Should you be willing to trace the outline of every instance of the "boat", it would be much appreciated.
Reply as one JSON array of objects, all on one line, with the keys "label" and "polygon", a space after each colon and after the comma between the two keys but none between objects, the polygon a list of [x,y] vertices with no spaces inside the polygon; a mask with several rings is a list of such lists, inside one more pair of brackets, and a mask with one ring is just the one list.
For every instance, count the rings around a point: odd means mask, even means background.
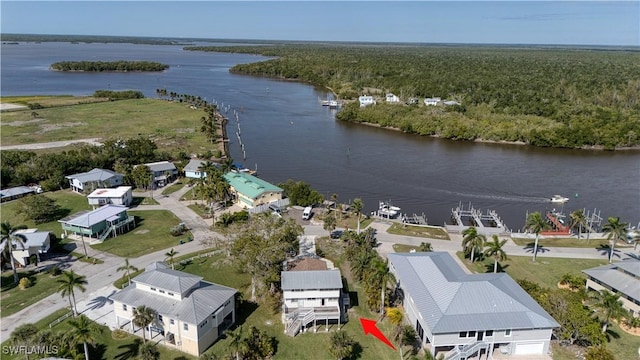
[{"label": "boat", "polygon": [[335,100],[330,100],[328,103],[329,108],[334,109],[336,109],[338,106],[338,102]]},{"label": "boat", "polygon": [[382,217],[393,218],[399,215],[400,213],[401,208],[395,206],[391,206],[389,203],[381,201],[380,203],[379,201],[379,208],[377,214]]},{"label": "boat", "polygon": [[561,196],[562,195],[553,195],[553,197],[551,197],[550,202],[555,203],[564,203],[569,201],[569,198]]}]

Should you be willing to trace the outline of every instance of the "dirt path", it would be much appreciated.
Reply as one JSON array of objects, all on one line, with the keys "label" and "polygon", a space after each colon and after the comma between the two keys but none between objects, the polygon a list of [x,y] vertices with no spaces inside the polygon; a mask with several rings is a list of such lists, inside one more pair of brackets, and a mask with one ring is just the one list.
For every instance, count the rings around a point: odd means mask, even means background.
[{"label": "dirt path", "polygon": [[0,146],[0,150],[31,150],[52,148],[68,146],[77,143],[85,143],[98,146],[103,144],[99,142],[100,138],[89,138],[87,139],[82,139],[59,141],[55,142],[41,143],[36,143],[16,145]]}]

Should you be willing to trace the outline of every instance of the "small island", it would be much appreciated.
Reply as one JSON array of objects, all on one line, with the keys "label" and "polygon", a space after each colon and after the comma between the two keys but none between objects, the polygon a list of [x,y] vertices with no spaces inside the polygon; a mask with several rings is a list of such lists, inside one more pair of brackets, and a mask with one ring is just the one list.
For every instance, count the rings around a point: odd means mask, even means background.
[{"label": "small island", "polygon": [[100,72],[154,72],[163,71],[169,68],[169,65],[156,62],[142,61],[130,61],[121,60],[117,61],[68,61],[58,62],[51,64],[50,69],[55,71]]}]

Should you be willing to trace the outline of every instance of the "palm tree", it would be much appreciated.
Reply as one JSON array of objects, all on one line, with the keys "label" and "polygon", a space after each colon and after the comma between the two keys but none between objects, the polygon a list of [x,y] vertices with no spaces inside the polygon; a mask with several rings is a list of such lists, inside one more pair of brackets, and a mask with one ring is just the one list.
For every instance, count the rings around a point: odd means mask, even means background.
[{"label": "palm tree", "polygon": [[357,224],[357,234],[360,234],[360,218],[361,212],[363,208],[363,204],[361,199],[359,198],[355,198],[352,205],[358,217]]},{"label": "palm tree", "polygon": [[[18,326],[11,334],[10,339],[11,343],[18,346],[26,346],[28,349],[30,344],[34,339],[38,332],[38,328],[34,324],[29,323]],[[29,353],[27,350],[25,353],[27,360],[29,359]]]},{"label": "palm tree", "polygon": [[418,250],[421,252],[433,252],[433,248],[431,243],[429,242],[421,242],[421,243]]},{"label": "palm tree", "polygon": [[240,346],[242,345],[242,339],[243,335],[242,330],[242,326],[240,326],[233,330],[226,330],[226,334],[230,339],[230,347],[231,347],[235,350],[234,355],[236,360],[240,360],[239,357]]},{"label": "palm tree", "polygon": [[323,228],[331,233],[336,227],[336,221],[335,214],[332,213],[334,212],[327,211],[323,222]]},{"label": "palm tree", "polygon": [[536,234],[533,253],[533,261],[536,262],[538,248],[539,238],[540,233],[547,227],[547,224],[543,218],[540,212],[533,212],[528,215],[526,221],[525,225],[525,229],[526,229]]},{"label": "palm tree", "polygon": [[174,256],[178,254],[179,253],[175,251],[173,247],[169,252],[165,253],[166,259],[169,259],[169,261],[171,265],[173,270],[175,270],[174,261]]},{"label": "palm tree", "polygon": [[155,310],[144,305],[142,305],[134,309],[133,313],[133,317],[132,321],[134,325],[141,328],[143,337],[143,343],[146,343],[146,327],[150,325],[154,321],[156,317],[156,312]]},{"label": "palm tree", "polygon": [[380,316],[384,315],[385,295],[387,288],[387,284],[391,282],[395,285],[396,280],[394,275],[389,271],[388,260],[382,261],[382,259],[376,256],[371,263],[371,267],[367,281],[371,284],[369,285],[379,284],[381,285],[381,289]]},{"label": "palm tree", "polygon": [[474,258],[476,249],[482,249],[486,241],[486,237],[483,235],[478,233],[475,227],[471,226],[463,231],[462,234],[464,235],[462,243],[465,253],[470,251],[470,259],[473,264]]},{"label": "palm tree", "polygon": [[130,277],[131,272],[135,272],[139,271],[139,269],[129,263],[129,259],[125,257],[125,265],[121,266],[122,267],[117,268],[117,271],[125,271],[125,274],[123,274],[123,278],[125,275],[128,279],[128,284],[131,285],[131,275]]},{"label": "palm tree", "polygon": [[78,343],[82,342],[84,347],[85,360],[89,360],[89,352],[88,343],[95,343],[95,334],[101,331],[101,329],[87,317],[82,315],[75,319],[70,321],[69,324],[73,327],[69,335],[74,342]]},{"label": "palm tree", "polygon": [[352,273],[358,280],[362,280],[369,269],[369,266],[374,255],[372,252],[366,249],[362,248],[357,252],[355,253],[352,259],[350,259],[350,269]]},{"label": "palm tree", "polygon": [[68,296],[70,305],[71,308],[75,317],[77,314],[76,302],[75,297],[75,289],[77,288],[84,292],[86,291],[85,285],[89,284],[88,283],[85,276],[77,274],[72,270],[62,272],[62,277],[57,280],[59,284],[58,291],[62,297]]},{"label": "palm tree", "polygon": [[490,256],[494,257],[494,273],[498,273],[497,272],[498,261],[503,261],[507,260],[507,255],[502,248],[506,244],[507,240],[505,239],[500,241],[497,235],[493,235],[492,238],[493,241],[485,243],[486,248],[483,255],[490,257]]},{"label": "palm tree", "polygon": [[158,350],[156,345],[151,342],[149,343],[145,343],[139,347],[138,351],[139,355],[140,360],[155,360],[160,358],[160,353]]},{"label": "palm tree", "polygon": [[398,342],[400,346],[398,346],[400,354],[401,359],[403,359],[402,340],[401,335],[402,337],[402,325],[404,317],[402,310],[396,307],[386,308],[386,316],[389,320],[390,324],[394,326],[394,332],[392,338],[395,340],[399,340]]},{"label": "palm tree", "polygon": [[612,218],[614,217],[609,217],[607,222],[602,228],[604,233],[607,234],[607,239],[612,241],[609,259],[609,263],[613,262],[612,261],[613,255],[616,241],[623,240],[625,239],[626,233],[627,223],[620,222],[620,217]]},{"label": "palm tree", "polygon": [[570,214],[571,220],[571,227],[575,227],[578,226],[578,240],[580,240],[583,226],[586,227],[587,223],[587,222],[583,209],[578,209]]},{"label": "palm tree", "polygon": [[2,254],[3,258],[10,260],[12,269],[13,270],[14,284],[18,282],[19,279],[15,265],[15,261],[13,255],[13,243],[15,243],[21,247],[23,250],[25,247],[26,240],[23,235],[15,233],[19,230],[28,228],[24,225],[13,226],[9,221],[5,221],[0,224],[0,228],[1,240],[0,241],[4,242],[4,246],[2,249]]},{"label": "palm tree", "polygon": [[343,330],[338,330],[340,331],[333,332],[330,337],[330,346],[329,350],[332,356],[334,356],[338,360],[349,358],[353,354],[354,350],[354,342],[352,338]]},{"label": "palm tree", "polygon": [[592,298],[594,301],[593,306],[596,312],[600,316],[603,325],[602,329],[603,333],[606,333],[607,327],[611,319],[620,320],[619,319],[628,315],[623,305],[622,301],[619,300],[621,294],[614,294],[605,289],[593,293]]}]

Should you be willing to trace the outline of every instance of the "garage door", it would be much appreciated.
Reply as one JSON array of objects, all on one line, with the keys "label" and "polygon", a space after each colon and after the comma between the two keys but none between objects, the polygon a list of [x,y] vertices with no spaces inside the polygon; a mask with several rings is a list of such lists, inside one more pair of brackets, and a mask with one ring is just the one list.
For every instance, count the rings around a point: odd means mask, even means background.
[{"label": "garage door", "polygon": [[544,343],[528,343],[526,344],[516,344],[514,354],[518,355],[537,354],[542,354],[543,352],[544,347]]}]

